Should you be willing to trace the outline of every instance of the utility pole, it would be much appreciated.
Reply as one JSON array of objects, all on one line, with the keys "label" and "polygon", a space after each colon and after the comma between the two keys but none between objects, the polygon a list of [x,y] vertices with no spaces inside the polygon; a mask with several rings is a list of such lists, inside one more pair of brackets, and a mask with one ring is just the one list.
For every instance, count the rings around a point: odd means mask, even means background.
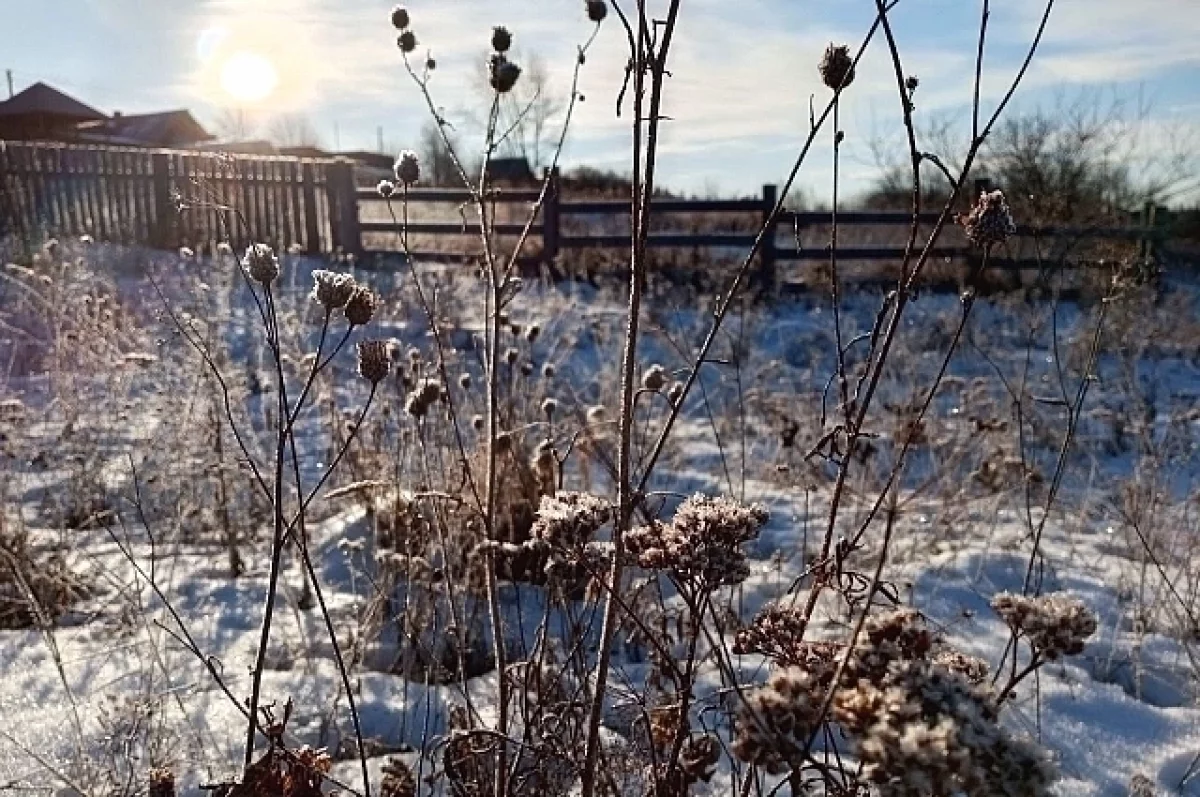
[{"label": "utility pole", "polygon": [[8,90],[8,95],[10,100],[14,95],[14,88],[13,73],[12,69],[7,69],[6,74]]},{"label": "utility pole", "polygon": [[383,126],[377,126],[377,152],[382,153],[385,151],[384,149]]}]

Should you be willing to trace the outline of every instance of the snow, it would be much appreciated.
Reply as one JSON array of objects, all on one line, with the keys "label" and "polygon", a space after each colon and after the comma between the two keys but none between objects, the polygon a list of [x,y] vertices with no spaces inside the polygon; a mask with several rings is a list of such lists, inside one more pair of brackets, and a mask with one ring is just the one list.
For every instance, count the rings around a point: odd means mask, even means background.
[{"label": "snow", "polygon": [[[64,787],[51,770],[66,774],[78,751],[77,723],[96,766],[127,758],[176,761],[183,792],[238,773],[245,722],[197,659],[179,643],[175,621],[129,560],[155,576],[203,655],[212,661],[235,696],[247,694],[266,585],[266,546],[248,547],[249,573],[235,581],[226,577],[221,546],[178,541],[160,527],[158,543],[132,523],[71,533],[65,549],[71,567],[97,588],[51,630],[0,630],[0,787]],[[1136,447],[1112,447],[1111,416],[1124,414],[1120,357],[1105,354],[1060,500],[1048,518],[1043,543],[1042,587],[1080,596],[1100,617],[1100,629],[1081,656],[1050,664],[1020,688],[1004,721],[1042,740],[1061,768],[1060,795],[1126,795],[1131,776],[1145,774],[1168,794],[1200,794],[1192,763],[1200,751],[1200,718],[1191,639],[1180,638],[1171,622],[1134,622],[1139,607],[1165,604],[1162,576],[1139,557],[1138,546],[1112,532],[1117,486],[1144,467]],[[921,489],[922,479],[940,465],[933,453],[915,452],[901,490],[904,502],[887,577],[957,648],[996,664],[1008,643],[1008,630],[987,605],[993,593],[1021,589],[1029,554],[1028,525],[1019,488],[993,494],[966,488],[943,498]],[[801,470],[797,454],[781,447],[768,419],[755,417],[743,461],[736,425],[728,426],[719,444],[698,406],[680,425],[656,490],[669,494],[733,491],[768,505],[773,519],[751,548],[754,572],[738,593],[743,619],[785,593],[823,533],[830,492],[816,470],[809,490],[778,476]],[[334,749],[353,739],[329,641],[319,613],[295,608],[300,577],[289,559],[262,686],[268,702],[294,702],[289,741]],[[588,289],[532,287],[512,312],[543,327],[538,356],[559,368],[555,389],[581,407],[602,401],[614,374],[621,307]],[[760,404],[811,418],[832,365],[829,312],[819,303],[793,301],[748,318],[745,377]],[[352,675],[364,736],[380,740],[416,768],[422,743],[445,733],[449,708],[470,698],[487,713],[494,674],[451,685],[417,683],[385,671],[359,668]],[[319,502],[310,543],[343,651],[353,647],[356,616],[372,593],[363,572],[373,553],[369,521],[353,502]],[[974,460],[959,466],[964,478],[990,444],[984,433],[968,429],[968,413],[1009,415],[992,369],[978,358],[959,357],[950,369],[963,390],[944,390],[935,405],[938,434],[963,438]],[[1155,386],[1144,431],[1152,438],[1196,434],[1195,418],[1181,429],[1168,423],[1168,407],[1195,402],[1200,381],[1194,354],[1166,349],[1137,358],[1135,383]],[[1196,543],[1185,497],[1196,488],[1197,449],[1180,445],[1161,475],[1159,525],[1171,535],[1158,540],[1169,578],[1185,589],[1187,553]],[[1028,308],[982,303],[971,322],[978,341],[1010,376],[1025,366],[1016,318]],[[42,524],[41,501],[68,479],[61,469],[38,470],[27,463],[7,495],[41,547],[48,549],[64,542],[61,531]],[[929,296],[916,303],[905,333],[916,371],[927,373],[940,362],[938,324],[956,317],[958,297]],[[643,361],[684,366],[664,329],[682,338],[707,322],[703,309],[663,307],[664,326],[648,332]],[[125,453],[152,444],[160,413],[140,417],[137,434],[107,438],[110,485],[128,492]],[[416,308],[407,306],[379,334],[428,347]],[[857,296],[849,299],[847,338],[869,329],[879,297]],[[726,369],[704,375],[713,407],[732,407],[737,387]],[[1031,361],[1028,380],[1050,393],[1056,356],[1044,346]],[[535,618],[541,612],[533,589],[504,589],[506,611]],[[32,378],[7,384],[0,399],[18,396],[35,411],[47,386]],[[1048,476],[1057,453],[1053,437],[1031,442],[1030,459]],[[1090,319],[1087,308],[1066,305],[1058,324],[1079,337]],[[254,334],[236,326],[228,333],[234,358],[250,358]],[[362,785],[356,759],[345,756],[335,764],[334,776],[354,788]],[[618,674],[636,684],[647,670],[633,654],[616,656]],[[905,380],[897,375],[882,388],[881,403],[907,399]],[[866,506],[852,495],[842,525],[853,531]],[[714,671],[701,678],[701,703],[721,689]],[[966,397],[973,380],[993,380],[984,396]],[[747,675],[764,670],[752,656],[735,663]],[[57,433],[48,422],[26,428],[33,438]],[[1042,408],[1051,429],[1063,427],[1061,411]],[[314,442],[307,463],[314,473],[323,448]],[[371,757],[373,778],[378,778],[383,755]],[[349,401],[362,392],[348,387],[341,396]]]}]

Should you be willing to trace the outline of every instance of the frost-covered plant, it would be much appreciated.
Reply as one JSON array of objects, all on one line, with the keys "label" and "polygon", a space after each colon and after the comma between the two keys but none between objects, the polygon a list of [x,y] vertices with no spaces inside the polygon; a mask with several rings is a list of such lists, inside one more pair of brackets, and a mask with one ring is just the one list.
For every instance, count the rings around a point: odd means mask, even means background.
[{"label": "frost-covered plant", "polygon": [[695,495],[681,503],[669,523],[654,522],[629,532],[626,539],[627,549],[640,567],[651,570],[664,570],[680,581],[696,583],[704,588],[738,584],[750,574],[744,544],[756,538],[769,517],[766,509],[757,505],[747,505],[730,498]]}]

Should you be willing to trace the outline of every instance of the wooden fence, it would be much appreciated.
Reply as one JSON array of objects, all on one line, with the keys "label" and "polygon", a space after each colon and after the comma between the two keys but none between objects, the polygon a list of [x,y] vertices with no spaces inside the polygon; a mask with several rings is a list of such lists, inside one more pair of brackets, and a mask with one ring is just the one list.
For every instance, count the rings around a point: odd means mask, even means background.
[{"label": "wooden fence", "polygon": [[[374,189],[356,186],[354,164],[345,159],[305,159],[38,143],[0,142],[0,235],[91,235],[97,239],[169,249],[225,241],[241,247],[250,241],[265,241],[281,249],[296,246],[309,254],[343,251],[360,255],[398,250],[397,200],[380,213],[383,201]],[[572,200],[564,197],[557,176],[551,176],[542,208],[530,229],[530,259],[547,263],[570,250],[629,247],[629,202],[621,200]],[[654,199],[651,206],[656,228],[647,239],[651,249],[685,248],[728,251],[732,256],[749,251],[756,237],[752,232],[675,231],[664,221],[686,213],[695,228],[711,230],[713,225],[694,220],[734,214],[748,230],[768,218],[777,201],[777,187],[767,184],[758,198],[735,200]],[[408,191],[409,220],[405,227],[419,259],[451,261],[479,255],[478,229],[466,190],[421,188]],[[829,228],[829,213],[784,212],[764,239],[755,276],[764,285],[777,285],[777,265],[784,261],[828,261],[827,234],[804,235]],[[837,215],[840,228],[891,228],[893,234],[880,236],[893,244],[838,246],[841,261],[898,261],[903,255],[902,241],[913,217],[907,212],[847,212]],[[1137,240],[1148,254],[1164,232],[1155,222],[1154,208],[1148,206],[1139,222],[1121,228],[1097,230],[1024,229],[1022,235]],[[493,231],[502,238],[514,243],[541,191],[534,189],[500,189],[488,198],[499,220]],[[959,235],[960,244],[940,246],[932,253],[936,258],[961,259],[971,254]],[[938,214],[924,214],[919,220],[927,232]],[[788,245],[779,245],[778,236],[790,232]]]},{"label": "wooden fence", "polygon": [[265,241],[281,248],[296,246],[309,253],[356,248],[357,243],[341,236],[343,229],[354,227],[345,219],[355,213],[352,164],[346,160],[254,157],[201,152],[0,141],[0,235],[15,234],[27,237],[92,235],[96,240],[161,248],[198,247],[220,240],[242,247],[251,240]]}]

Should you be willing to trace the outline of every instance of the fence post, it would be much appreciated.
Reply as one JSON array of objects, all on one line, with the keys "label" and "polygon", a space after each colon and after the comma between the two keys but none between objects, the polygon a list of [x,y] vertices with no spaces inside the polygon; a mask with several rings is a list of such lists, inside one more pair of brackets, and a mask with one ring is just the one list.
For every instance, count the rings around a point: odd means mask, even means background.
[{"label": "fence post", "polygon": [[560,248],[560,196],[559,173],[557,167],[546,170],[545,177],[547,184],[542,212],[543,218],[543,237],[542,257],[545,264],[552,264],[559,254]]},{"label": "fence post", "polygon": [[172,234],[174,218],[169,167],[170,156],[164,152],[154,152],[151,157],[153,194],[155,214],[152,246],[161,249],[172,249],[175,245]]},{"label": "fence post", "polygon": [[315,174],[313,162],[305,160],[302,165],[301,175],[304,210],[305,240],[306,252],[313,255],[320,254],[321,250],[320,230],[316,197]]},{"label": "fence post", "polygon": [[327,188],[335,248],[341,248],[345,253],[357,255],[362,254],[362,245],[358,214],[358,208],[352,161],[340,158],[328,169]]},{"label": "fence post", "polygon": [[[772,221],[765,232],[759,255],[760,259],[759,280],[761,288],[772,293],[776,290],[776,262],[777,258],[776,245],[776,224]],[[775,184],[765,184],[762,189],[762,220],[765,225],[770,219],[778,200],[778,190]]]}]

